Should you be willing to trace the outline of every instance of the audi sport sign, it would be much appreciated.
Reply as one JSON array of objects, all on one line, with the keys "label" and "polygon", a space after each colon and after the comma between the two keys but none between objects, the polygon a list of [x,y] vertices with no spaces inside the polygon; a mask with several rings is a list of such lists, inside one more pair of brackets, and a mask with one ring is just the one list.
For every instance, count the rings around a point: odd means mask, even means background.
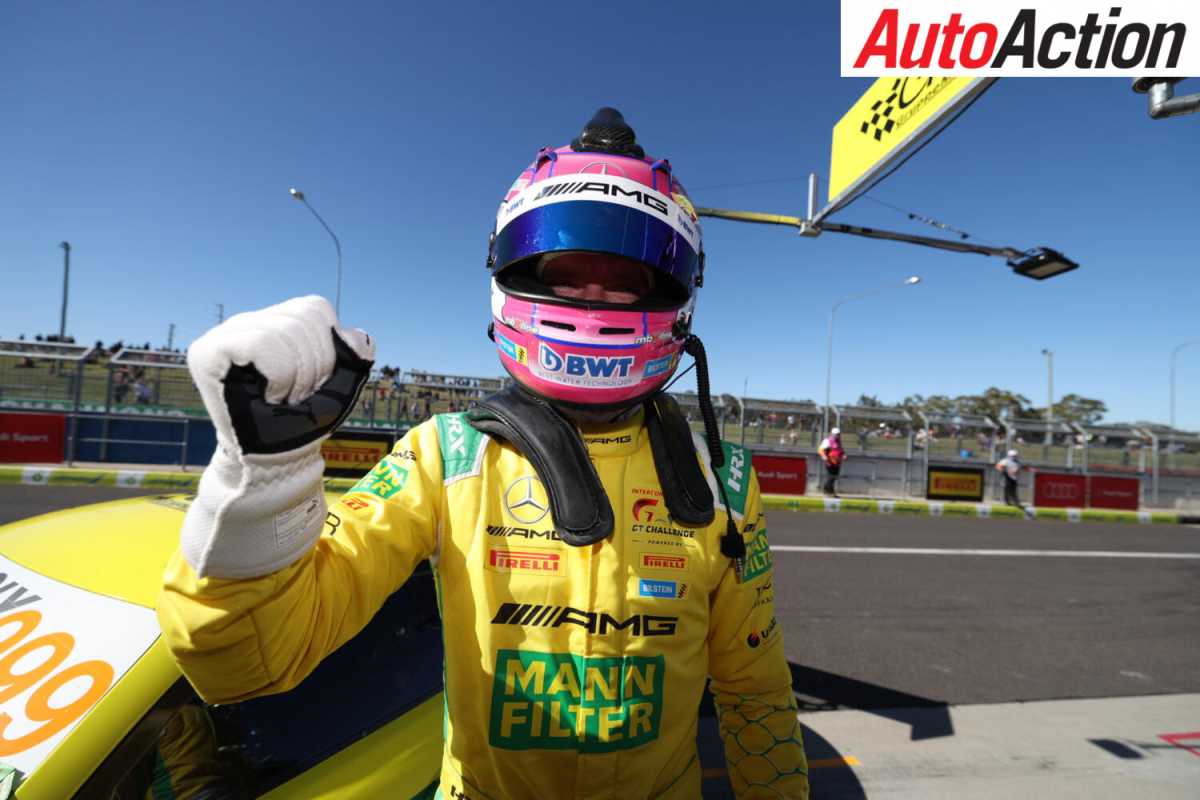
[{"label": "audi sport sign", "polygon": [[1083,508],[1086,504],[1086,478],[1082,475],[1063,474],[1038,471],[1035,475],[1034,484],[1034,506],[1042,507]]}]

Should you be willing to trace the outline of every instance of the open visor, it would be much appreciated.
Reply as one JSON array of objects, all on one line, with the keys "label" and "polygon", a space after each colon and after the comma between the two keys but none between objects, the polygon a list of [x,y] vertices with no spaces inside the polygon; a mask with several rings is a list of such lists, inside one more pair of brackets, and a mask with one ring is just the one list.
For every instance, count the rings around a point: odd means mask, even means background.
[{"label": "open visor", "polygon": [[502,207],[491,251],[495,272],[534,256],[563,251],[585,251],[619,255],[641,262],[674,279],[687,297],[692,294],[701,265],[698,249],[699,239],[698,226],[675,204],[655,193],[651,210],[643,210],[624,203],[587,200],[573,200],[540,204],[535,201],[521,214],[522,196]]}]

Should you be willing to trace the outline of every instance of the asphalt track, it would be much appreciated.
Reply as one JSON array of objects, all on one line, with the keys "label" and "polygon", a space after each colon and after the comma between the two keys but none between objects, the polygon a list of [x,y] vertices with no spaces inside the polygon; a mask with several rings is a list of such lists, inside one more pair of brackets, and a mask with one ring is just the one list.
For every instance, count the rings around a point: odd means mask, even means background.
[{"label": "asphalt track", "polygon": [[[775,604],[799,692],[812,698],[812,708],[866,708],[935,703],[960,704],[1200,692],[1200,528],[1187,526],[1036,522],[1019,520],[773,512],[768,517],[775,562]],[[0,523],[68,507],[156,492],[107,488],[0,486]]]},{"label": "asphalt track", "polygon": [[[775,604],[801,707],[815,799],[882,797],[1193,797],[1200,782],[1200,583],[1200,527],[851,514],[771,512],[767,518],[774,555]],[[0,486],[0,523],[67,507],[155,492],[86,487]],[[706,798],[729,795],[708,789],[723,784],[720,752],[705,753]]]}]

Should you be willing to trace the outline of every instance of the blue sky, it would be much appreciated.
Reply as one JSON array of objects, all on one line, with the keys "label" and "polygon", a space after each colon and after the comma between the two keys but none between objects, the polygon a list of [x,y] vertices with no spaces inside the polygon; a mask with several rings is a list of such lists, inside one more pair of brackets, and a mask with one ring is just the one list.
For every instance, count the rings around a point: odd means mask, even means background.
[{"label": "blue sky", "polygon": [[[306,293],[333,294],[334,252],[330,239],[287,189],[298,185],[341,238],[345,256],[343,320],[376,334],[382,364],[469,374],[500,374],[488,339],[486,241],[500,197],[540,146],[566,144],[600,104],[622,109],[649,153],[669,158],[697,204],[802,215],[809,170],[828,175],[830,128],[871,81],[838,78],[836,3],[610,3],[593,10],[533,3],[331,3],[77,4],[9,4],[0,38],[0,186],[0,337],[58,331],[62,239],[73,243],[69,332],[78,338],[165,343],[170,322],[183,346],[215,322],[217,302],[230,314]],[[831,234],[804,240],[788,229],[709,220],[704,225],[709,268],[696,323],[711,356],[714,390],[772,398],[824,397],[826,323],[834,300],[917,273],[925,282],[843,306],[836,322],[833,399],[848,403],[864,392],[892,402],[910,393],[972,394],[995,384],[1046,402],[1045,346],[1055,351],[1055,391],[1105,399],[1111,420],[1167,419],[1169,352],[1175,344],[1199,337],[1200,115],[1153,122],[1124,79],[1004,79],[936,140],[872,193],[878,199],[937,218],[995,244],[1057,246],[1083,267],[1046,283],[1015,277],[1001,261]],[[1179,355],[1177,422],[1200,430],[1200,345]],[[861,199],[834,220],[936,234],[881,205]]]}]

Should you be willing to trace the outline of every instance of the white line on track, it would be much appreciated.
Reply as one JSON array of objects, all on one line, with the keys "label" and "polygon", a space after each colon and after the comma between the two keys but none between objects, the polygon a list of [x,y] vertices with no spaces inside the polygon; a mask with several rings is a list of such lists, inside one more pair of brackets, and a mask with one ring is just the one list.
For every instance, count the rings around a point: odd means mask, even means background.
[{"label": "white line on track", "polygon": [[890,555],[934,555],[1033,557],[1114,558],[1200,560],[1200,553],[1138,552],[1102,551],[1044,550],[978,549],[903,548],[897,547],[850,547],[771,545],[771,551],[821,553],[879,554]]}]

